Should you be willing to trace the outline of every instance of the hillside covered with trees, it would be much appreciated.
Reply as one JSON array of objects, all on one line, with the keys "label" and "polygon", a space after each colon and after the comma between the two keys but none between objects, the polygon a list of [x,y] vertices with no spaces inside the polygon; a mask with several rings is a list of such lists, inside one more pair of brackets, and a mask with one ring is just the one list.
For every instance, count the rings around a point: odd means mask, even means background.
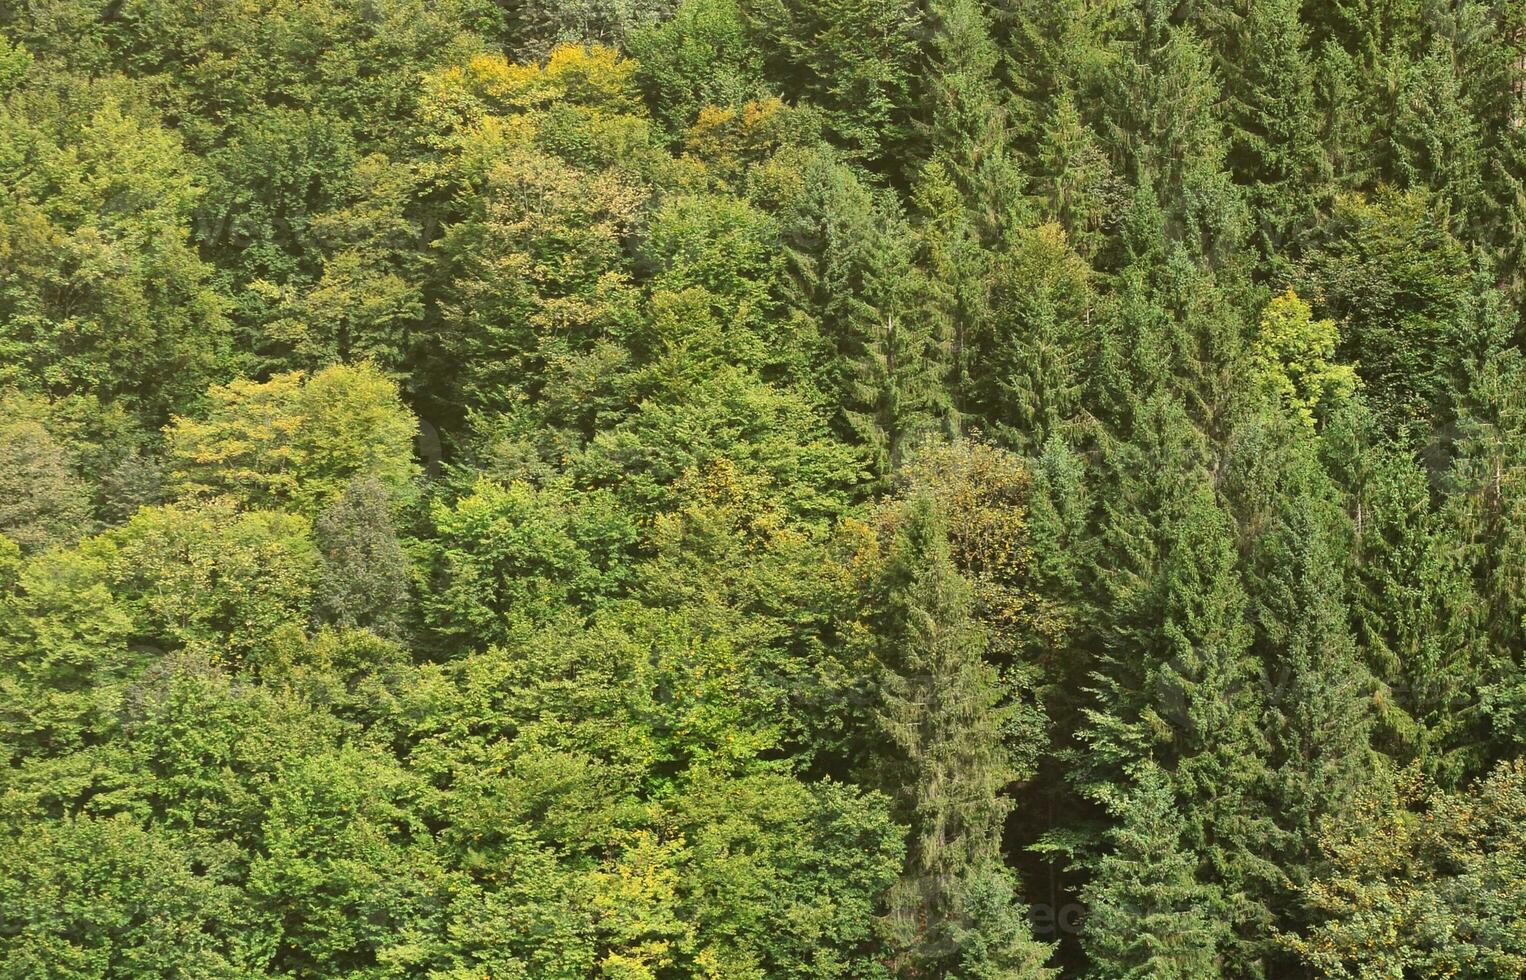
[{"label": "hillside covered with trees", "polygon": [[425,980],[1507,978],[1526,973],[1526,4],[1483,0],[0,0],[0,978],[421,978]]}]

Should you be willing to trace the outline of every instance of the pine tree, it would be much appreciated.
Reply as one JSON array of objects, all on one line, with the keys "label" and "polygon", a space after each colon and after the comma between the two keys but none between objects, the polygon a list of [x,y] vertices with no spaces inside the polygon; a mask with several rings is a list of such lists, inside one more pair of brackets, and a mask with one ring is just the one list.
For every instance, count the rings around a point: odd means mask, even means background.
[{"label": "pine tree", "polygon": [[1122,256],[1114,284],[1115,300],[1106,306],[1091,411],[1118,432],[1129,432],[1134,408],[1162,391],[1186,407],[1193,424],[1208,437],[1223,440],[1248,392],[1244,383],[1244,361],[1249,352],[1249,326],[1236,297],[1244,286],[1233,268],[1214,269],[1187,243],[1170,238],[1168,218],[1149,184],[1138,188],[1121,236]]},{"label": "pine tree", "polygon": [[1445,206],[1450,227],[1459,231],[1475,227],[1486,205],[1483,196],[1484,136],[1468,102],[1464,81],[1458,76],[1458,52],[1444,41],[1436,40],[1424,57],[1405,63],[1399,80],[1398,105],[1393,124],[1391,171],[1386,176],[1406,187],[1426,190]]},{"label": "pine tree", "polygon": [[1024,179],[1009,149],[1013,143],[1008,123],[1006,105],[997,77],[999,50],[993,42],[980,4],[974,0],[943,0],[931,7],[935,27],[932,39],[931,76],[921,109],[925,113],[929,161],[940,164],[958,189],[984,247],[997,247],[1009,238],[1025,217]]},{"label": "pine tree", "polygon": [[1107,74],[1117,55],[1116,40],[1131,5],[1123,0],[1009,0],[998,6],[997,29],[1015,91],[1014,124],[1019,136],[1018,147],[1034,147],[1047,119],[1052,117],[1061,99],[1068,98],[1079,106],[1096,105],[1107,83]]},{"label": "pine tree", "polygon": [[1360,657],[1374,684],[1374,746],[1402,765],[1414,764],[1443,786],[1455,787],[1482,772],[1486,723],[1475,700],[1483,681],[1476,630],[1470,619],[1479,603],[1467,568],[1457,555],[1458,533],[1450,518],[1434,509],[1432,481],[1418,459],[1399,446],[1383,441],[1371,414],[1357,401],[1333,415],[1322,434],[1324,462],[1340,491],[1350,538],[1346,593]]},{"label": "pine tree", "polygon": [[1003,443],[1020,452],[1035,453],[1046,441],[1073,424],[1082,411],[1082,396],[1096,353],[1090,268],[1070,247],[1062,229],[1052,224],[1019,232],[1008,251],[997,259],[987,330],[974,339],[970,368],[970,411]]},{"label": "pine tree", "polygon": [[1264,857],[1273,832],[1257,802],[1266,785],[1266,745],[1257,724],[1262,708],[1244,591],[1229,523],[1209,490],[1200,441],[1170,401],[1156,397],[1136,419],[1136,444],[1116,449],[1117,476],[1110,476],[1097,574],[1107,605],[1099,632],[1103,650],[1093,675],[1092,700],[1079,733],[1086,747],[1073,776],[1082,795],[1107,806],[1121,798],[1129,768],[1153,757],[1167,769],[1186,816],[1184,841],[1224,900],[1214,911],[1233,931],[1226,976],[1249,972],[1268,938],[1273,916],[1261,899],[1274,872]]},{"label": "pine tree", "polygon": [[807,98],[828,112],[833,133],[851,156],[871,166],[902,159],[910,135],[919,37],[926,27],[923,5],[898,0],[746,0],[740,4],[745,19],[764,51],[767,71],[789,98]]},{"label": "pine tree", "polygon": [[[1296,888],[1308,883],[1317,871],[1317,835],[1324,818],[1345,812],[1367,788],[1375,765],[1368,743],[1373,723],[1367,675],[1359,661],[1342,593],[1342,567],[1331,536],[1339,521],[1328,500],[1307,489],[1287,494],[1274,525],[1261,539],[1252,560],[1256,646],[1266,689],[1264,722],[1270,747],[1270,788],[1267,805],[1277,825],[1276,864],[1282,878]],[[1302,911],[1281,886],[1266,899],[1277,913],[1281,930],[1301,925]]]}]

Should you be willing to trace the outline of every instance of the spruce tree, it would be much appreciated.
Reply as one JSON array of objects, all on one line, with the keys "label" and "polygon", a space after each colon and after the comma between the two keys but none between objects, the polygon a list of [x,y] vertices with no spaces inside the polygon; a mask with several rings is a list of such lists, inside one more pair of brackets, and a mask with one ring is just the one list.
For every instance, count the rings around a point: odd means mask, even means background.
[{"label": "spruce tree", "polygon": [[[1344,813],[1368,787],[1375,767],[1369,741],[1373,723],[1368,676],[1359,659],[1342,594],[1342,570],[1332,531],[1339,521],[1323,496],[1306,491],[1282,502],[1275,524],[1262,538],[1253,560],[1256,645],[1265,691],[1264,724],[1269,745],[1270,788],[1266,804],[1277,827],[1276,865],[1281,879],[1299,888],[1317,873],[1319,829],[1328,816]],[[1274,908],[1281,929],[1302,925],[1302,910],[1281,885],[1264,899]]]},{"label": "spruce tree", "polygon": [[1086,748],[1073,774],[1082,795],[1108,807],[1123,796],[1129,768],[1153,757],[1168,771],[1185,813],[1184,844],[1199,862],[1202,880],[1215,884],[1223,898],[1214,913],[1233,930],[1226,975],[1250,974],[1269,935],[1273,915],[1261,899],[1274,872],[1265,857],[1273,832],[1257,801],[1266,788],[1266,744],[1257,722],[1263,712],[1244,591],[1229,521],[1213,499],[1200,440],[1171,401],[1156,396],[1137,417],[1135,442],[1115,449],[1096,572],[1106,604],[1099,637],[1103,650],[1093,676],[1091,706],[1085,710],[1080,734]]},{"label": "spruce tree", "polygon": [[1089,258],[1094,257],[1106,241],[1106,231],[1122,195],[1119,181],[1094,130],[1083,118],[1072,93],[1062,92],[1042,125],[1034,173],[1033,190],[1043,214],[1063,227],[1079,252]]},{"label": "spruce tree", "polygon": [[1476,699],[1483,680],[1478,633],[1471,619],[1479,603],[1469,571],[1457,554],[1458,532],[1449,517],[1435,508],[1432,479],[1418,459],[1403,447],[1384,441],[1370,412],[1358,401],[1335,413],[1320,436],[1325,464],[1340,492],[1350,540],[1345,578],[1347,599],[1360,657],[1374,684],[1374,746],[1400,765],[1414,764],[1443,786],[1454,787],[1482,772],[1486,723]]},{"label": "spruce tree", "polygon": [[951,349],[947,319],[937,317],[926,280],[912,264],[916,241],[894,198],[871,192],[850,169],[821,152],[808,159],[806,184],[787,204],[781,231],[787,252],[781,292],[800,320],[800,331],[809,347],[811,382],[840,435],[866,445],[875,477],[887,479],[899,463],[903,450],[918,433],[953,426],[948,395]]},{"label": "spruce tree", "polygon": [[[971,588],[953,565],[943,519],[930,497],[918,497],[906,503],[883,576],[878,681],[879,723],[884,741],[883,774],[911,828],[905,873],[889,895],[888,923],[897,971],[907,976],[955,976],[967,950],[997,938],[969,932],[981,903],[989,874],[1000,871],[1002,824],[1012,804],[1002,793],[1014,772],[1003,742],[1003,724],[1009,712],[995,670],[982,659],[987,634],[974,617]],[[1036,966],[1044,957],[1030,950],[1015,957],[1010,949],[1002,957],[1032,963],[1032,967],[994,974],[1013,977],[1043,976]],[[1001,945],[1021,950],[1024,942],[1004,939]]]},{"label": "spruce tree", "polygon": [[927,274],[919,279],[918,309],[932,335],[943,344],[947,359],[947,383],[951,430],[962,431],[971,408],[972,376],[978,365],[979,352],[973,346],[978,338],[989,329],[991,276],[994,254],[982,244],[979,230],[961,192],[942,162],[933,160],[922,169],[913,188],[912,202],[917,216],[917,263]]},{"label": "spruce tree", "polygon": [[933,27],[929,87],[922,101],[930,161],[940,164],[958,188],[983,245],[993,248],[1006,240],[1024,218],[1023,177],[1012,154],[1006,101],[998,79],[999,51],[992,39],[981,5],[975,0],[942,0],[932,5]]},{"label": "spruce tree", "polygon": [[968,409],[1003,443],[1020,452],[1035,454],[1051,436],[1061,435],[1081,415],[1084,389],[1096,356],[1096,336],[1090,268],[1072,249],[1060,226],[1049,224],[1020,232],[1008,250],[999,257],[993,271],[992,309],[986,330],[975,338],[969,371],[970,397]]},{"label": "spruce tree", "polygon": [[1512,351],[1487,363],[1474,383],[1459,425],[1461,437],[1450,477],[1452,493],[1448,504],[1458,531],[1458,557],[1471,574],[1481,602],[1475,614],[1477,626],[1486,645],[1482,702],[1493,729],[1494,753],[1516,752],[1526,741],[1526,589],[1526,366],[1519,352]]},{"label": "spruce tree", "polygon": [[935,433],[940,418],[948,417],[945,381],[947,370],[941,351],[925,324],[890,312],[873,328],[861,362],[859,379],[853,390],[857,407],[846,414],[858,437],[868,447],[874,472],[887,481],[901,470],[907,452],[918,438]]},{"label": "spruce tree", "polygon": [[1313,69],[1306,52],[1307,36],[1299,17],[1301,4],[1296,0],[1253,0],[1245,17],[1239,22],[1235,49],[1224,63],[1228,101],[1229,148],[1228,161],[1238,183],[1247,187],[1258,239],[1264,254],[1281,250],[1314,223],[1328,179],[1328,163],[1319,142],[1319,121],[1315,110]]},{"label": "spruce tree", "polygon": [[1225,170],[1226,147],[1220,110],[1223,94],[1208,48],[1190,24],[1176,24],[1171,17],[1175,4],[1164,0],[1142,0],[1128,24],[1128,40],[1109,77],[1107,136],[1116,167],[1139,187],[1150,186],[1167,219],[1169,237],[1188,242],[1193,253],[1207,255],[1232,248],[1242,235],[1243,205]]},{"label": "spruce tree", "polygon": [[1103,980],[1205,980],[1220,976],[1218,953],[1224,931],[1218,912],[1221,902],[1214,886],[1202,884],[1196,876],[1197,862],[1184,842],[1185,825],[1168,776],[1153,762],[1146,760],[1134,766],[1133,784],[1111,806],[1117,825],[1108,833],[1109,852],[1098,860],[1093,877],[1080,895],[1087,909],[1081,938],[1091,964],[1090,976]]}]

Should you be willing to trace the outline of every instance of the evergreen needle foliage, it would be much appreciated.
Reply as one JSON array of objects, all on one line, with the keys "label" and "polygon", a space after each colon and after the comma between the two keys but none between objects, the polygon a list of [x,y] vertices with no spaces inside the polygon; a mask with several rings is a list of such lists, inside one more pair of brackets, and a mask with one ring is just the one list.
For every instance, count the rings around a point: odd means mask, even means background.
[{"label": "evergreen needle foliage", "polygon": [[1499,0],[716,0],[14,0],[0,3],[0,979],[1042,980],[1522,977],[1526,954],[1526,4]]}]

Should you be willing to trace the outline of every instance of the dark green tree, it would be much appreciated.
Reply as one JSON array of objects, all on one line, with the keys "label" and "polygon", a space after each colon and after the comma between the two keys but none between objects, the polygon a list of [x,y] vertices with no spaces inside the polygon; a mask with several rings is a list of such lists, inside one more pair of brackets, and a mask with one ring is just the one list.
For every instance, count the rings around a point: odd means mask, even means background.
[{"label": "dark green tree", "polygon": [[1167,775],[1151,761],[1136,764],[1134,783],[1112,806],[1117,824],[1108,834],[1109,852],[1098,860],[1092,879],[1080,894],[1088,909],[1081,936],[1091,964],[1091,974],[1099,978],[1172,978],[1176,980],[1198,980],[1222,975],[1219,951],[1225,931],[1217,912],[1222,903],[1214,888],[1197,880],[1197,863],[1184,840],[1185,825]]},{"label": "dark green tree", "polygon": [[1234,27],[1236,42],[1225,65],[1229,136],[1228,163],[1238,183],[1246,187],[1258,240],[1264,252],[1280,251],[1295,244],[1298,236],[1313,226],[1328,186],[1328,161],[1320,144],[1319,119],[1315,106],[1313,70],[1307,54],[1307,31],[1301,21],[1299,0],[1252,0],[1247,13]]},{"label": "dark green tree", "polygon": [[386,487],[373,477],[354,478],[344,492],[318,515],[314,523],[314,539],[324,563],[317,586],[319,608],[323,616],[343,628],[367,627],[384,637],[396,637],[407,620],[410,595],[411,568],[396,534],[393,518],[393,500]]},{"label": "dark green tree", "polygon": [[1000,827],[1012,804],[1002,793],[1013,774],[1001,733],[1007,708],[994,669],[983,661],[986,633],[973,617],[970,587],[952,564],[944,521],[932,500],[916,497],[906,504],[883,574],[878,683],[880,738],[894,751],[883,756],[880,769],[911,829],[905,873],[889,895],[888,925],[897,971],[909,976],[954,975],[977,940],[983,951],[968,954],[1010,964],[1003,976],[1042,976],[1043,954],[1027,943],[970,929],[976,883],[1000,868]]}]

